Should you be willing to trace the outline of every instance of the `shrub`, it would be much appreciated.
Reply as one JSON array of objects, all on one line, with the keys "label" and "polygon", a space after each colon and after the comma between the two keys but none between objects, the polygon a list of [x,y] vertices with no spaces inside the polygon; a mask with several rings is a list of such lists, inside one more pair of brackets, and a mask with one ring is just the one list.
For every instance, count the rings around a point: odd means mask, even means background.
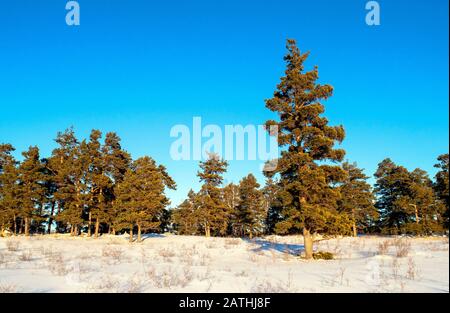
[{"label": "shrub", "polygon": [[396,248],[396,256],[399,257],[407,257],[409,254],[411,250],[411,246],[410,242],[405,239],[396,239],[394,242],[394,244]]},{"label": "shrub", "polygon": [[390,241],[386,240],[378,244],[378,254],[381,255],[386,255],[388,252],[389,248],[391,244]]},{"label": "shrub", "polygon": [[313,258],[316,260],[320,259],[327,260],[332,260],[334,259],[334,255],[330,252],[318,251],[320,252],[317,252],[313,253]]}]

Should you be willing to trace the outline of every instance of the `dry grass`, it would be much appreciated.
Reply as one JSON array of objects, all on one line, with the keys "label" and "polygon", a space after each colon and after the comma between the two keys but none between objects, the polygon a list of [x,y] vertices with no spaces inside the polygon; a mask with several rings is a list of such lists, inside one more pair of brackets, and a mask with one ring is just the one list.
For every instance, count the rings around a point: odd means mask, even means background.
[{"label": "dry grass", "polygon": [[228,238],[224,240],[226,241],[225,242],[224,246],[227,250],[228,249],[232,248],[241,244],[241,239],[235,238]]},{"label": "dry grass", "polygon": [[6,241],[6,246],[8,251],[13,252],[19,251],[21,245],[19,241],[17,240],[10,239]]},{"label": "dry grass", "polygon": [[399,239],[395,239],[393,245],[395,246],[396,250],[396,256],[399,257],[404,258],[402,257],[407,257],[411,251],[411,243],[407,239],[397,238]]},{"label": "dry grass", "polygon": [[420,273],[413,258],[410,257],[408,260],[408,266],[406,274],[406,277],[411,280],[414,280],[418,278]]},{"label": "dry grass", "polygon": [[68,274],[71,270],[71,269],[66,263],[61,253],[53,253],[47,260],[47,266],[51,273],[57,276],[64,276]]},{"label": "dry grass", "polygon": [[391,242],[389,240],[385,240],[385,241],[379,243],[378,246],[378,251],[377,249],[378,255],[387,255],[389,250],[390,245],[391,247]]},{"label": "dry grass", "polygon": [[30,249],[23,251],[19,256],[19,260],[22,261],[28,262],[32,260],[33,258],[31,249]]},{"label": "dry grass", "polygon": [[90,289],[95,289],[104,291],[111,292],[117,291],[120,285],[118,280],[111,277],[112,276],[108,274],[106,275],[105,275],[100,278],[98,283],[93,285]]},{"label": "dry grass", "polygon": [[173,250],[165,248],[158,250],[158,255],[164,258],[164,259],[168,259],[173,257],[177,255],[176,254]]},{"label": "dry grass", "polygon": [[107,257],[111,259],[117,264],[121,262],[123,258],[124,254],[124,250],[123,249],[119,247],[109,246],[105,246],[102,251],[102,255],[103,257]]},{"label": "dry grass", "polygon": [[4,284],[0,284],[0,293],[16,293],[18,290],[17,286],[13,284],[3,283]]},{"label": "dry grass", "polygon": [[251,288],[250,292],[253,293],[287,293],[292,292],[292,291],[286,288],[287,287],[280,283],[274,283],[268,280],[263,280],[263,281],[255,283]]},{"label": "dry grass", "polygon": [[181,272],[174,268],[168,268],[160,271],[156,271],[154,267],[149,267],[146,272],[147,277],[151,284],[157,288],[169,288],[180,287],[184,288],[194,279],[194,275],[190,268],[188,267],[183,268]]}]

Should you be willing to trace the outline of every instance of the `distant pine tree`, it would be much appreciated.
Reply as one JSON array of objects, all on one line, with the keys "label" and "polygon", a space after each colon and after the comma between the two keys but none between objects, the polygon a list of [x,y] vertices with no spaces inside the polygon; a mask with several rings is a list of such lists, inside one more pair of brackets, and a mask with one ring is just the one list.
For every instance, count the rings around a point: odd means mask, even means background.
[{"label": "distant pine tree", "polygon": [[227,162],[220,159],[218,155],[211,153],[206,161],[200,162],[201,171],[199,171],[197,175],[203,184],[198,194],[199,202],[201,204],[197,211],[197,217],[206,237],[211,236],[211,230],[216,234],[224,235],[227,231],[228,222],[227,219],[227,209],[223,199],[221,188],[220,188],[223,181],[222,175],[226,172]]},{"label": "distant pine tree", "polygon": [[238,206],[240,202],[240,195],[239,186],[233,183],[229,183],[222,189],[223,195],[223,200],[225,205],[226,211],[226,217],[228,220],[228,225],[227,234],[237,236],[241,234],[241,227],[239,226],[238,215]]},{"label": "distant pine tree", "polygon": [[435,178],[434,189],[438,198],[442,201],[445,207],[445,212],[443,215],[443,222],[444,226],[448,231],[449,227],[449,207],[450,203],[449,190],[449,153],[438,156],[438,163],[433,166],[440,170],[436,174]]},{"label": "distant pine tree", "polygon": [[190,190],[187,199],[182,202],[172,213],[172,220],[174,228],[177,234],[192,235],[198,235],[200,232],[200,226],[198,221],[199,219],[198,214],[200,205],[199,201],[198,196],[193,190]]},{"label": "distant pine tree", "polygon": [[131,167],[126,173],[122,182],[117,185],[116,192],[116,199],[115,203],[116,209],[119,213],[118,221],[123,228],[129,227],[130,233],[130,243],[133,239],[133,228],[137,226],[137,241],[141,242],[141,234],[143,230],[157,229],[161,222],[158,218],[161,214],[163,210],[170,202],[165,193],[165,188],[176,189],[176,184],[167,173],[165,168],[161,165],[157,166],[155,161],[149,157],[142,157],[133,162]]},{"label": "distant pine tree", "polygon": [[40,218],[40,214],[39,214],[44,193],[44,189],[42,185],[44,180],[43,165],[40,160],[39,151],[38,147],[30,147],[29,150],[22,153],[24,159],[21,163],[18,169],[19,176],[18,199],[20,208],[19,215],[23,220],[24,224],[24,232],[27,237],[30,233],[30,227],[33,218]]},{"label": "distant pine tree", "polygon": [[260,235],[264,233],[265,229],[265,218],[267,214],[266,208],[264,206],[264,201],[263,194],[259,189],[260,186],[253,175],[249,174],[248,176],[242,179],[239,185],[239,204],[237,208],[237,222],[242,228],[242,235],[252,238],[256,235]]},{"label": "distant pine tree", "polygon": [[15,234],[17,230],[17,218],[19,214],[18,191],[18,176],[17,163],[11,153],[15,150],[13,146],[9,144],[0,144],[0,236],[6,229],[12,229],[13,234]]},{"label": "distant pine tree", "polygon": [[347,162],[343,162],[343,168],[346,173],[346,177],[342,183],[340,190],[341,194],[341,198],[339,201],[339,210],[349,215],[350,219],[352,222],[352,234],[356,237],[359,229],[366,230],[370,227],[373,226],[378,218],[378,213],[374,205],[375,198],[372,192],[372,187],[366,182],[369,177],[364,174],[362,169],[358,168],[356,163],[351,164]]},{"label": "distant pine tree", "polygon": [[283,217],[282,216],[282,205],[278,196],[278,192],[281,191],[277,181],[270,177],[266,179],[265,185],[262,190],[264,197],[264,206],[267,213],[266,220],[265,225],[266,223],[266,231],[269,235],[275,232],[275,228],[278,223],[282,221]]},{"label": "distant pine tree", "polygon": [[375,175],[377,179],[375,186],[375,191],[377,195],[377,199],[376,206],[380,214],[379,224],[382,232],[392,234],[406,233],[419,234],[438,232],[442,230],[439,225],[441,220],[444,209],[442,205],[435,196],[432,187],[432,182],[428,177],[427,173],[420,169],[415,169],[412,173],[402,166],[397,165],[389,159],[385,159],[379,165]]}]

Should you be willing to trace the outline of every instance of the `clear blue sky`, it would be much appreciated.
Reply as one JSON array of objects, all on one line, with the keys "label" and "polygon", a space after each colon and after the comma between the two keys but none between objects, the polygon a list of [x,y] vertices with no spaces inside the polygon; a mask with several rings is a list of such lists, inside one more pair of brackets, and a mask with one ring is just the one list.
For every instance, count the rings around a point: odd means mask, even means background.
[{"label": "clear blue sky", "polygon": [[[65,0],[5,0],[0,3],[0,142],[10,142],[18,149],[17,156],[30,145],[38,145],[47,157],[55,147],[53,140],[57,132],[73,125],[79,136],[84,138],[92,128],[116,132],[123,138],[123,145],[135,158],[148,154],[167,166],[169,172],[178,183],[178,191],[169,193],[175,205],[184,198],[189,188],[198,188],[197,161],[171,161],[168,149],[174,139],[169,137],[170,128],[176,124],[191,124],[193,116],[201,116],[204,124],[261,124],[273,115],[264,107],[264,99],[270,98],[284,70],[285,38],[296,38],[301,49],[312,51],[307,66],[319,65],[321,83],[329,83],[335,87],[335,94],[326,104],[326,115],[332,124],[344,124],[347,134],[344,145],[349,161],[356,161],[371,176],[380,161],[387,156],[410,169],[421,167],[434,175],[433,165],[437,156],[448,151],[448,85],[449,81],[448,0],[381,0],[381,27],[368,27],[365,23],[365,0],[332,0],[214,1],[78,0],[81,7],[81,26],[72,28],[65,24]],[[236,182],[247,173],[254,172],[262,183],[264,178],[259,173],[259,162],[233,161],[225,179]]]}]

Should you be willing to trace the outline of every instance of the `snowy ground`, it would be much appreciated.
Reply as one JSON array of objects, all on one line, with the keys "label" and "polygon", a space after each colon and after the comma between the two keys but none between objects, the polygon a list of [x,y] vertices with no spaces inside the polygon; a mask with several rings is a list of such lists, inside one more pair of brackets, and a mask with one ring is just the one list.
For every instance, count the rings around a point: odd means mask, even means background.
[{"label": "snowy ground", "polygon": [[449,292],[449,242],[447,238],[411,238],[367,237],[332,239],[318,242],[316,250],[333,252],[338,259],[306,261],[297,257],[303,246],[301,236],[269,237],[252,241],[239,239],[160,235],[149,236],[141,243],[128,244],[127,237],[73,238],[63,235],[52,235],[27,238],[0,238],[0,292]]}]

